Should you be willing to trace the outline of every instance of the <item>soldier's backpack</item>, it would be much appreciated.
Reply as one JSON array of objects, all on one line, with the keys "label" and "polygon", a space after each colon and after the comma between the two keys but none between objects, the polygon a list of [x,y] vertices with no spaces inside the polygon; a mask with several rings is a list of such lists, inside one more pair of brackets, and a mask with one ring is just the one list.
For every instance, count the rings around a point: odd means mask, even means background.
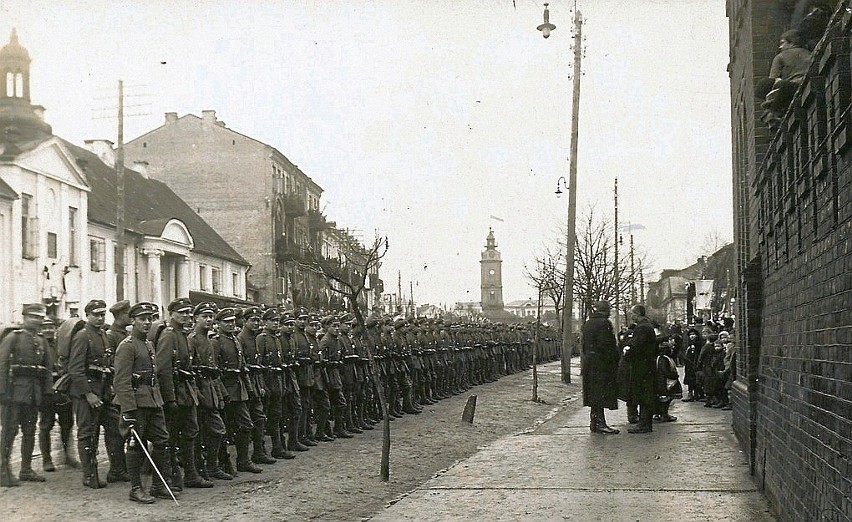
[{"label": "soldier's backpack", "polygon": [[62,368],[63,371],[67,370],[67,363],[70,357],[71,344],[75,334],[86,326],[86,321],[78,317],[73,317],[64,321],[59,327],[56,332],[57,346],[57,353],[58,363]]},{"label": "soldier's backpack", "polygon": [[74,317],[66,320],[60,325],[56,332],[57,346],[57,363],[61,368],[60,372],[62,375],[56,381],[53,386],[54,391],[61,393],[67,393],[70,388],[71,383],[71,379],[67,372],[67,366],[70,355],[71,346],[73,338],[78,332],[84,328],[86,324],[85,320],[78,317]]},{"label": "soldier's backpack", "polygon": [[166,322],[162,320],[158,320],[152,324],[147,336],[147,340],[152,342],[153,346],[156,348],[159,339],[162,333],[167,327]]}]

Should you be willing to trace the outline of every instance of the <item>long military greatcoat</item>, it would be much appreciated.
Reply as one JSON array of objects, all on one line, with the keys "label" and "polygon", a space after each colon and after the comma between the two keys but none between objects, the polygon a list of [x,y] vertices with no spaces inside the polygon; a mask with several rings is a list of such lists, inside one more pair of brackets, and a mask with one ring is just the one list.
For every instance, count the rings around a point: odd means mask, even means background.
[{"label": "long military greatcoat", "polygon": [[594,312],[582,327],[582,363],[583,405],[591,407],[601,407],[613,410],[618,408],[617,385],[617,369],[620,355],[612,326],[607,314]]},{"label": "long military greatcoat", "polygon": [[625,355],[625,360],[630,370],[630,382],[626,388],[628,399],[639,404],[650,405],[654,403],[656,399],[655,387],[657,343],[653,325],[647,317],[641,317],[634,328],[632,337],[629,342],[630,348]]}]

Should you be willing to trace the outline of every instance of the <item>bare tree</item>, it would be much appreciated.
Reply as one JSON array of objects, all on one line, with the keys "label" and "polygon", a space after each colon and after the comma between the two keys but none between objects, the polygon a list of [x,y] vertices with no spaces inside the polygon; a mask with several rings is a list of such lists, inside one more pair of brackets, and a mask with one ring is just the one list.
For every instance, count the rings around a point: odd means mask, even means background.
[{"label": "bare tree", "polygon": [[[581,321],[587,320],[588,313],[595,301],[604,300],[614,302],[617,295],[620,303],[632,304],[637,294],[636,289],[646,265],[646,257],[644,253],[634,253],[632,264],[629,252],[621,255],[616,268],[615,263],[614,248],[616,239],[612,234],[612,224],[608,219],[598,217],[592,206],[586,212],[578,227],[576,236],[575,253],[574,296],[579,305]],[[527,277],[534,283],[547,280],[547,275],[559,281],[564,281],[564,261],[550,262],[543,256],[535,259],[537,270],[526,270]],[[565,240],[563,234],[559,232],[557,244],[560,257],[564,260]],[[621,311],[625,313],[629,306],[623,306]],[[561,284],[557,284],[558,290],[562,291]],[[557,268],[552,271],[548,270],[553,267]]]},{"label": "bare tree", "polygon": [[524,275],[542,295],[552,300],[557,317],[561,318],[563,304],[565,268],[565,257],[563,245],[558,243],[545,247],[542,253],[535,258],[532,266],[524,266]]},{"label": "bare tree", "polygon": [[726,245],[731,243],[730,239],[723,237],[719,230],[714,227],[705,234],[700,250],[701,255],[709,257]]},{"label": "bare tree", "polygon": [[[330,289],[345,298],[363,332],[367,330],[362,309],[362,299],[364,291],[372,291],[376,289],[369,286],[370,275],[376,273],[389,248],[388,240],[377,235],[370,247],[365,247],[348,233],[339,234],[338,259],[326,259],[320,254],[311,250],[302,265],[307,269],[323,275]],[[381,481],[389,482],[390,424],[384,390],[378,371],[378,367],[369,344],[365,343],[366,350],[370,365],[371,375],[379,400],[383,416],[383,442],[380,469]]]}]

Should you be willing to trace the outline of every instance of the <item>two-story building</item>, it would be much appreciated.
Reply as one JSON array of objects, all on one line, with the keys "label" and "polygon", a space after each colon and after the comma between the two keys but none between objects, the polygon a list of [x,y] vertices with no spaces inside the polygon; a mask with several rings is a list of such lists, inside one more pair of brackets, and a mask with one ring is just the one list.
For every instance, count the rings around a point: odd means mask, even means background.
[{"label": "two-story building", "polygon": [[[166,185],[127,168],[124,174],[124,263],[116,263],[118,202],[117,175],[109,142],[88,141],[89,151],[52,134],[52,129],[43,119],[44,108],[30,103],[30,57],[13,30],[9,43],[0,52],[0,139],[0,322],[10,322],[19,318],[21,303],[43,301],[53,317],[65,318],[80,312],[84,303],[93,297],[112,302],[122,299],[151,301],[162,306],[173,298],[204,290],[240,301],[246,297],[245,278],[250,265]],[[118,279],[116,269],[123,265],[123,277]]]}]

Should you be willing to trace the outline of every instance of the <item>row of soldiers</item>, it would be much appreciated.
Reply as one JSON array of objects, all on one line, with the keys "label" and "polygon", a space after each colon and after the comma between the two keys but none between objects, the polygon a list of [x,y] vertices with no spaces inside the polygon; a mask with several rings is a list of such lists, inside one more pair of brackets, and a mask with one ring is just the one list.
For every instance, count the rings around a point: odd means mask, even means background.
[{"label": "row of soldiers", "polygon": [[[273,307],[222,308],[208,302],[194,304],[182,297],[167,305],[168,318],[160,322],[156,305],[123,301],[109,308],[115,321],[105,329],[106,302],[94,299],[85,306],[86,320],[73,330],[68,354],[51,346],[37,330],[45,318],[33,319],[33,308],[25,307],[23,329],[27,338],[11,336],[0,345],[0,398],[4,405],[0,486],[17,485],[8,466],[8,454],[19,424],[23,431],[20,480],[44,481],[31,467],[34,419],[25,418],[34,408],[12,408],[20,417],[6,419],[7,405],[31,402],[43,405],[40,438],[44,469],[51,472],[50,429],[58,415],[67,465],[77,464],[68,448],[71,408],[77,419],[77,446],[85,487],[105,487],[99,476],[97,454],[101,426],[110,464],[105,482],[131,482],[130,500],[151,504],[155,497],[171,498],[185,488],[213,488],[213,480],[230,480],[239,472],[260,473],[263,465],[273,464],[319,444],[371,430],[383,416],[383,401],[389,420],[420,413],[424,406],[529,367],[535,356],[540,362],[560,357],[556,332],[544,331],[534,353],[531,328],[500,325],[445,324],[442,320],[371,316],[360,323],[352,313],[320,315],[303,308],[286,312]],[[6,345],[31,345],[45,345],[33,358],[31,372],[11,371],[16,388],[25,374],[40,392],[23,400],[5,393],[8,368],[2,367]],[[148,456],[164,480],[155,477],[149,492],[142,489],[140,470],[147,443],[154,449]],[[61,407],[47,397],[70,396],[72,408]],[[228,452],[229,443],[236,447],[236,463]]]}]

